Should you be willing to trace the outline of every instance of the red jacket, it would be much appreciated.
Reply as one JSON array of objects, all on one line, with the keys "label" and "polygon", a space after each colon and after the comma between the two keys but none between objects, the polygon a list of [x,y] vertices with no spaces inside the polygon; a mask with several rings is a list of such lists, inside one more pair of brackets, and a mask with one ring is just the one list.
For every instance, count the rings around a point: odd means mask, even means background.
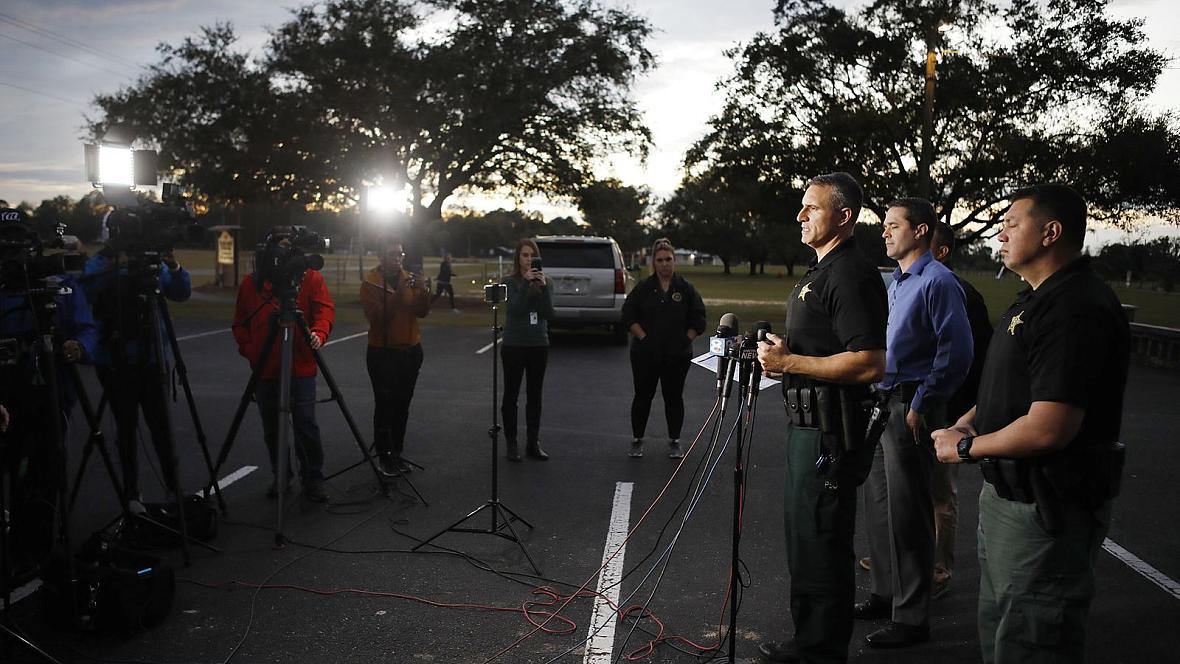
[{"label": "red jacket", "polygon": [[[272,296],[270,283],[265,281],[261,292],[256,288],[253,275],[248,275],[240,285],[232,330],[241,355],[247,358],[253,368],[259,360],[263,345],[270,330],[271,315],[278,311],[278,300]],[[326,342],[334,321],[334,304],[321,274],[315,270],[306,270],[296,302],[302,312],[311,332]],[[312,350],[301,333],[295,332],[293,351],[293,377],[316,376],[317,368]],[[275,339],[260,378],[272,380],[279,378],[280,366],[281,333]]]}]

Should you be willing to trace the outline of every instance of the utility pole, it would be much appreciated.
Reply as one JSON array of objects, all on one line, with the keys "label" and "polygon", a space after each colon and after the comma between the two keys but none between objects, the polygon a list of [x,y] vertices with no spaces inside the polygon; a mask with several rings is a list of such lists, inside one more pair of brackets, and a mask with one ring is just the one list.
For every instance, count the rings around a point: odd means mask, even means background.
[{"label": "utility pole", "polygon": [[928,200],[932,200],[933,190],[930,171],[933,158],[934,93],[935,89],[936,65],[939,30],[933,22],[927,26],[925,38],[926,48],[925,87],[925,98],[923,112],[922,139],[919,166],[919,179],[920,195]]}]

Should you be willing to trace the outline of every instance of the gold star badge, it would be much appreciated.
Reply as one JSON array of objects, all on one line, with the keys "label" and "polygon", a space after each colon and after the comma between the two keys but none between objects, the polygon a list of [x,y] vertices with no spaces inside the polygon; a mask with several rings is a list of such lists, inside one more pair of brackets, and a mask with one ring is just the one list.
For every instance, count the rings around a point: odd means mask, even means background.
[{"label": "gold star badge", "polygon": [[798,297],[801,301],[805,301],[806,295],[811,292],[810,283],[803,286],[799,293]]},{"label": "gold star badge", "polygon": [[1023,311],[1021,311],[1012,318],[1010,322],[1008,327],[1008,331],[1010,335],[1014,335],[1017,327],[1024,322],[1022,319]]}]

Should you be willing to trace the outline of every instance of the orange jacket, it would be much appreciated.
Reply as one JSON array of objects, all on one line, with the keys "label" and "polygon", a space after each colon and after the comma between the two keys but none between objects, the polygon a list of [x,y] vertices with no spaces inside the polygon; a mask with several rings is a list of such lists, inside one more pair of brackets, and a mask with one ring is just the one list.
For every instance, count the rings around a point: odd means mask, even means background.
[{"label": "orange jacket", "polygon": [[400,271],[395,280],[396,287],[387,284],[382,271],[379,266],[366,273],[360,291],[360,297],[366,318],[369,322],[368,344],[373,347],[403,349],[419,344],[421,340],[418,318],[425,317],[429,311],[429,291],[420,284],[411,287],[406,285],[410,275],[404,270]]},{"label": "orange jacket", "polygon": [[[232,330],[241,355],[247,358],[253,368],[259,361],[263,345],[269,332],[272,315],[279,310],[279,301],[272,295],[270,282],[264,282],[261,292],[255,287],[254,275],[248,275],[240,285]],[[297,308],[302,312],[311,332],[326,342],[334,321],[334,305],[322,275],[317,270],[306,270],[296,301]],[[317,368],[312,350],[301,333],[296,332],[294,338],[292,376],[297,377],[316,376]],[[269,380],[278,379],[280,370],[281,334],[276,337],[260,377]]]}]

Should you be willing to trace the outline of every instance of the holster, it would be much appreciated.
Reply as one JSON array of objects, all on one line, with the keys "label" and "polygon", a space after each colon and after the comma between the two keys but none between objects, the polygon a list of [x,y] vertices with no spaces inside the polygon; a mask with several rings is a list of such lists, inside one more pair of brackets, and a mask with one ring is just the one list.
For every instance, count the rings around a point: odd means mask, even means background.
[{"label": "holster", "polygon": [[840,386],[824,384],[812,384],[786,387],[784,393],[787,413],[794,427],[816,429],[821,432],[824,445],[828,453],[834,456],[859,448],[864,442],[868,420],[868,410],[872,404],[856,397],[851,391]]},{"label": "holster", "polygon": [[1082,446],[1076,451],[1070,450],[1035,460],[1023,460],[986,457],[980,464],[985,480],[992,484],[999,496],[1007,500],[1036,504],[1037,514],[1046,532],[1052,535],[1059,535],[1063,527],[1065,503],[1072,503],[1089,510],[1096,509],[1118,495],[1121,487],[1121,477],[1125,459],[1125,445],[1117,441],[1107,444]]}]

